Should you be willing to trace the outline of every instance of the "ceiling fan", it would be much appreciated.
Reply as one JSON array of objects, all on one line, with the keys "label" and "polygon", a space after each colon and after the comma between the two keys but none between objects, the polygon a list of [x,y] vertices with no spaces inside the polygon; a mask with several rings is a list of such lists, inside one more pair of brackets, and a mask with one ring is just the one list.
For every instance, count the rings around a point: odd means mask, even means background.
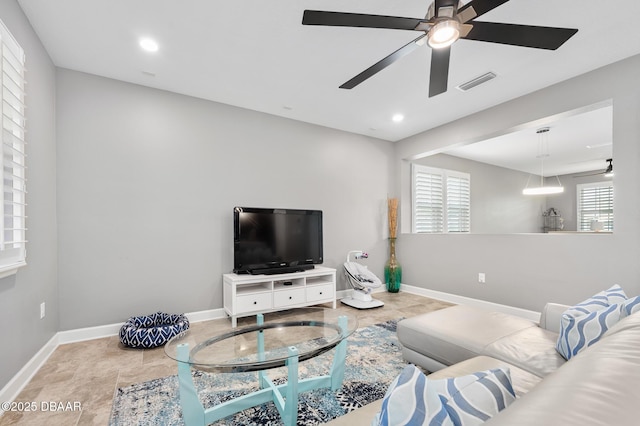
[{"label": "ceiling fan", "polygon": [[614,175],[613,169],[612,158],[608,159],[605,160],[608,164],[605,170],[599,172],[586,174],[579,174],[574,176],[574,178],[586,177],[590,176],[603,175],[606,177],[613,177]]},{"label": "ceiling fan", "polygon": [[350,90],[420,46],[427,42],[432,49],[431,60],[431,72],[429,88],[429,98],[447,91],[447,87],[451,45],[460,38],[464,39],[535,48],[553,50],[558,48],[579,30],[574,29],[475,21],[475,19],[503,4],[509,0],[473,0],[465,4],[457,0],[435,0],[429,7],[426,18],[413,18],[338,12],[311,10],[304,10],[302,25],[358,27],[407,30],[417,31],[422,33],[416,38],[338,87]]}]

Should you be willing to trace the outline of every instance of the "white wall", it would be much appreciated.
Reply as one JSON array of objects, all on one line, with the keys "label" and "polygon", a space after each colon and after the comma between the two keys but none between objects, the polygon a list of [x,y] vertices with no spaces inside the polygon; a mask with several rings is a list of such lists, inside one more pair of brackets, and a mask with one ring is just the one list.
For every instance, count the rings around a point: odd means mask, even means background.
[{"label": "white wall", "polygon": [[[222,307],[222,275],[233,269],[232,207],[237,206],[321,209],[324,213],[324,266],[341,267],[348,250],[363,249],[371,253],[368,263],[376,273],[382,274],[386,253],[384,234],[386,196],[393,191],[393,145],[387,142],[260,113],[59,68],[57,82],[60,328],[64,330],[125,321],[128,317],[158,311],[191,312]],[[339,288],[347,289],[340,272]]]},{"label": "white wall", "polygon": [[[406,222],[409,205],[405,162],[426,153],[437,152],[455,144],[479,141],[526,123],[542,120],[546,117],[609,100],[613,101],[613,130],[615,175],[615,231],[613,235],[423,235],[402,234],[398,240],[398,257],[404,268],[403,281],[411,285],[539,311],[547,300],[573,304],[614,283],[620,283],[630,295],[640,294],[640,170],[640,87],[637,83],[640,70],[640,55],[619,62],[406,139],[396,144],[397,183],[405,183],[398,191],[402,193],[402,221]],[[478,272],[486,272],[486,285],[478,284]]]},{"label": "white wall", "polygon": [[[56,160],[54,99],[55,95],[55,67],[15,0],[2,0],[0,4],[0,18],[25,51],[27,74],[26,122],[27,186],[27,240],[27,266],[19,270],[16,275],[0,280],[0,365],[0,388],[1,390],[20,369],[58,330],[57,276],[56,231]],[[40,302],[46,302],[46,317],[40,320]]]}]

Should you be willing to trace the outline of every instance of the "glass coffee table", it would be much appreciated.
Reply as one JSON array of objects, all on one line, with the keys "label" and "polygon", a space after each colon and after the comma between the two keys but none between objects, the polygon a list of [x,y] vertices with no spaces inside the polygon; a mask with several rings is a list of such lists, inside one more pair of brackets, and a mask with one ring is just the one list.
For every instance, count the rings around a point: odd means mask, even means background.
[{"label": "glass coffee table", "polygon": [[[329,388],[335,391],[341,387],[344,375],[347,337],[357,329],[357,318],[331,309],[317,308],[290,309],[284,314],[276,314],[273,320],[265,321],[263,314],[257,314],[257,324],[231,330],[222,334],[212,336],[202,329],[198,331],[189,330],[171,339],[165,346],[165,354],[178,362],[178,371],[180,399],[185,425],[207,425],[230,415],[273,400],[285,426],[296,425],[299,393],[321,388]],[[191,367],[199,370],[216,373],[258,372],[258,390],[226,402],[205,409],[200,400],[191,375]],[[336,348],[332,365],[327,375],[299,380],[298,363],[317,356]],[[266,370],[287,366],[287,383],[275,385],[267,375]]]}]

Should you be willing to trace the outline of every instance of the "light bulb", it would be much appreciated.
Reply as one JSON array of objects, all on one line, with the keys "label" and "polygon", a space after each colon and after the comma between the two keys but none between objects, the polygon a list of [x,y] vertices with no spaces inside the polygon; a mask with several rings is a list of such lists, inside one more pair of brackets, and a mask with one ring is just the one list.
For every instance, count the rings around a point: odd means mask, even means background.
[{"label": "light bulb", "polygon": [[451,19],[442,20],[435,24],[429,32],[428,35],[428,44],[435,49],[447,47],[454,43],[460,37],[460,26],[457,20]]},{"label": "light bulb", "polygon": [[141,48],[149,52],[154,52],[158,51],[159,47],[157,43],[153,40],[149,38],[143,38],[145,39],[141,39],[139,43]]}]

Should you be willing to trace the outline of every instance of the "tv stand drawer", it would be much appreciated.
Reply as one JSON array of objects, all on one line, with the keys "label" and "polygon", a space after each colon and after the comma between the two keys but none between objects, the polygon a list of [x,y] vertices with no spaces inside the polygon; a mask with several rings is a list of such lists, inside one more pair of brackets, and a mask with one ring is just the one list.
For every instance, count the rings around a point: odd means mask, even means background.
[{"label": "tv stand drawer", "polygon": [[261,311],[268,310],[272,308],[272,293],[258,293],[257,294],[253,294],[237,296],[236,301],[236,313],[252,312],[257,311]]},{"label": "tv stand drawer", "polygon": [[335,293],[334,290],[335,287],[334,284],[326,284],[324,285],[315,285],[307,287],[307,302],[324,301],[328,299],[332,299]]},{"label": "tv stand drawer", "polygon": [[274,307],[281,307],[293,305],[297,305],[305,303],[305,288],[298,288],[296,289],[276,291],[273,295]]}]

